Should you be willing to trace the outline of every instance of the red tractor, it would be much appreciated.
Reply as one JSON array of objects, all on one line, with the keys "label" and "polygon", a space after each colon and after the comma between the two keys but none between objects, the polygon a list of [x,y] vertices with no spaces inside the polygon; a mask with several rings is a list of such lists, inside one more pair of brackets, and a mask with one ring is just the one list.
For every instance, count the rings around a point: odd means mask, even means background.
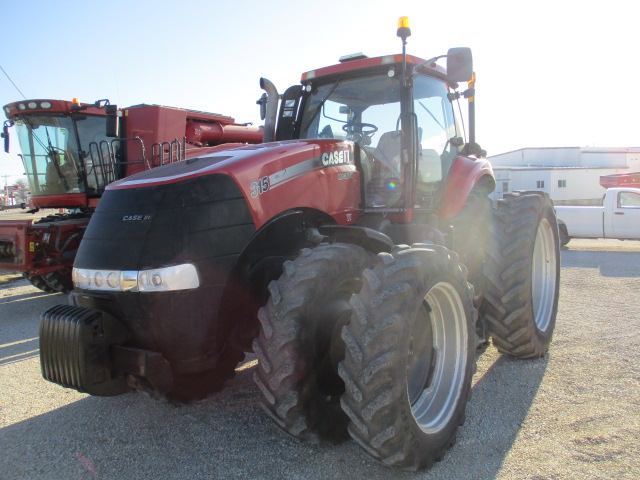
[{"label": "red tractor", "polygon": [[22,159],[31,190],[30,212],[34,213],[41,208],[68,208],[70,213],[50,215],[39,220],[0,221],[0,268],[19,271],[35,286],[45,291],[69,292],[72,288],[71,267],[88,221],[107,185],[116,180],[165,164],[220,150],[219,144],[232,142],[257,143],[262,142],[262,129],[244,124],[235,124],[233,118],[217,114],[153,105],[135,105],[121,110],[104,99],[91,104],[56,100],[26,100],[5,105],[4,109],[8,119],[4,124],[5,151],[9,153],[9,128],[15,125],[23,152]]},{"label": "red tractor", "polygon": [[[477,345],[491,336],[500,352],[522,358],[538,358],[547,352],[555,324],[559,282],[558,230],[552,204],[543,192],[514,193],[492,206],[488,196],[495,184],[491,167],[474,139],[474,83],[461,93],[457,83],[473,79],[470,49],[452,48],[446,55],[425,60],[404,53],[408,26],[400,24],[403,54],[369,58],[360,55],[343,58],[339,64],[303,73],[301,83],[279,95],[272,83],[263,78],[266,144],[231,149],[145,172],[109,185],[89,225],[76,258],[71,305],[58,305],[40,315],[41,370],[47,380],[94,395],[118,395],[133,388],[178,401],[203,397],[231,377],[246,351],[258,356],[255,378],[268,413],[283,430],[302,439],[353,437],[369,453],[386,464],[412,470],[427,467],[452,445],[470,394]],[[455,107],[461,97],[469,98],[469,138],[465,143]],[[446,69],[437,64],[446,57]]]}]

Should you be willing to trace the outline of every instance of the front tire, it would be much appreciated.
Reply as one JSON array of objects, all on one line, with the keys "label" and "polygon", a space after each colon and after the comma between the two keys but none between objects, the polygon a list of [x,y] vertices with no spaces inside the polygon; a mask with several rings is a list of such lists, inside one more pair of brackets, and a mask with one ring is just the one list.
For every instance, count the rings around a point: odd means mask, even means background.
[{"label": "front tire", "polygon": [[70,293],[73,289],[73,284],[71,270],[68,266],[64,268],[42,275],[42,280],[47,283],[52,290],[59,293]]},{"label": "front tire", "polygon": [[502,353],[521,358],[538,358],[547,353],[555,325],[558,304],[560,265],[558,226],[552,202],[546,193],[537,191],[507,193],[495,209],[485,268],[486,287],[483,311],[494,345]]},{"label": "front tire", "polygon": [[337,365],[344,355],[344,346],[340,337],[341,328],[351,317],[349,297],[360,290],[362,271],[373,263],[375,256],[356,245],[337,243],[303,250],[297,260],[284,262],[282,276],[269,284],[270,297],[266,306],[259,311],[260,333],[252,345],[259,361],[254,378],[262,394],[263,403],[267,411],[281,428],[293,436],[310,441],[317,441],[321,438],[336,441],[348,438],[346,431],[347,420],[339,405],[339,399],[344,390],[344,385],[337,373]]},{"label": "front tire", "polygon": [[567,229],[565,225],[559,225],[559,239],[560,247],[563,247],[567,245],[571,239],[568,234]]},{"label": "front tire", "polygon": [[24,278],[30,282],[33,286],[46,293],[58,293],[58,291],[49,285],[49,283],[45,281],[42,275],[30,275],[24,271],[22,274]]},{"label": "front tire", "polygon": [[352,298],[353,317],[342,333],[346,346],[346,355],[338,370],[347,387],[340,403],[350,419],[349,433],[368,453],[388,465],[415,471],[424,468],[441,459],[448,448],[454,444],[457,427],[464,422],[466,405],[471,391],[471,381],[475,366],[475,324],[477,313],[473,305],[473,289],[467,281],[467,269],[458,263],[457,253],[434,245],[415,245],[411,247],[398,247],[390,254],[379,254],[380,261],[373,270],[365,270],[362,291]]}]

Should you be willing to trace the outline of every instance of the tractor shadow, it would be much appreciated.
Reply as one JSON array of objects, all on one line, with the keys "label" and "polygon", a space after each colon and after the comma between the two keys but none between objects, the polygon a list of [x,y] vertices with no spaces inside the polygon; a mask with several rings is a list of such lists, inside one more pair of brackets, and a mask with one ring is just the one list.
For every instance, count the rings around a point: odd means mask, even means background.
[{"label": "tractor shadow", "polygon": [[475,376],[472,396],[467,408],[467,416],[465,424],[458,431],[458,441],[441,462],[432,469],[430,478],[439,479],[453,478],[466,479],[477,478],[490,479],[498,476],[505,460],[521,431],[543,379],[549,362],[548,354],[542,358],[534,360],[522,360],[502,355],[491,345],[483,353],[479,351],[478,370]]},{"label": "tractor shadow", "polygon": [[561,267],[576,268],[586,268],[597,269],[600,275],[604,277],[640,277],[640,252],[600,251],[571,250],[566,248],[561,251]]}]

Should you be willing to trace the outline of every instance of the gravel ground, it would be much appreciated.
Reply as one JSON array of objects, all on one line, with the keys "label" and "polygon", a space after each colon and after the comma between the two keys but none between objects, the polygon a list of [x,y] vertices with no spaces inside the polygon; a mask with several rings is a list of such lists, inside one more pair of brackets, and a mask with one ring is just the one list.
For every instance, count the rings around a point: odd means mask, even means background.
[{"label": "gravel ground", "polygon": [[479,357],[473,397],[467,408],[467,422],[459,431],[457,443],[433,469],[415,474],[390,469],[369,458],[351,441],[338,445],[305,445],[279,431],[259,406],[259,396],[251,377],[255,362],[249,359],[224,391],[199,403],[178,407],[136,393],[110,398],[91,397],[46,382],[40,376],[38,358],[38,313],[52,305],[66,302],[65,296],[40,293],[21,279],[0,286],[0,479],[292,479],[510,479],[640,479],[640,242],[613,242],[574,239],[562,253],[561,299],[554,341],[547,357],[533,361],[519,361],[501,356],[491,345]]}]

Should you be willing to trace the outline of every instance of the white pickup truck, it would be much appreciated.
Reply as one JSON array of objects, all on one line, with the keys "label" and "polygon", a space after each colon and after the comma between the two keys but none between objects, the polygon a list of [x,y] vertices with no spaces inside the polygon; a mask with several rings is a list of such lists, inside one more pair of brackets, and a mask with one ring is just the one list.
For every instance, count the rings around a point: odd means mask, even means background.
[{"label": "white pickup truck", "polygon": [[611,188],[606,191],[602,206],[555,206],[560,234],[560,245],[566,245],[572,237],[583,238],[640,239],[640,188]]}]

